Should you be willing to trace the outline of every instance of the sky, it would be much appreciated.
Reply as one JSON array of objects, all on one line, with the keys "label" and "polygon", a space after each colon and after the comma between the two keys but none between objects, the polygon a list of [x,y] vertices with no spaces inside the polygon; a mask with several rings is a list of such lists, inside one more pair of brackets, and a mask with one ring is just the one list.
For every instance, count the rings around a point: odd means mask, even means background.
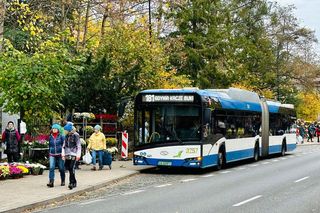
[{"label": "sky", "polygon": [[309,28],[310,29],[315,31],[315,35],[318,41],[318,43],[316,47],[317,52],[320,56],[320,4],[320,0],[274,0],[272,1],[277,2],[281,5],[284,6],[291,5],[295,5],[296,9],[295,11],[295,15],[298,19],[300,26]]}]

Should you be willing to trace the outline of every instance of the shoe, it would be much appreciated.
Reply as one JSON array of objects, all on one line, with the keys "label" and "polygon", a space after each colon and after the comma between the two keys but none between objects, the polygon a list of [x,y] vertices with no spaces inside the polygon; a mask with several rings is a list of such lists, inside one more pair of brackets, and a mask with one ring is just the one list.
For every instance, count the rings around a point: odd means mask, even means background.
[{"label": "shoe", "polygon": [[54,181],[53,180],[49,180],[51,181],[46,185],[51,188],[54,187]]},{"label": "shoe", "polygon": [[103,168],[103,166],[99,166],[99,170],[102,170]]},{"label": "shoe", "polygon": [[92,171],[96,171],[96,167],[94,166],[95,167],[91,168]]},{"label": "shoe", "polygon": [[70,183],[68,186],[68,187],[71,191],[73,188],[73,184]]},{"label": "shoe", "polygon": [[108,164],[110,171],[112,168],[111,163],[109,166]]},{"label": "shoe", "polygon": [[65,186],[65,181],[61,181],[61,186]]}]

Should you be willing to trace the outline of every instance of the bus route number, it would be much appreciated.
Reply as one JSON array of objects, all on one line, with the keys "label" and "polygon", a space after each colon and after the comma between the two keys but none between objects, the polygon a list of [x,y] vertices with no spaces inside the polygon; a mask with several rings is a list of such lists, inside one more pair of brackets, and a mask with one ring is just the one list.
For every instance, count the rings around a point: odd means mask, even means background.
[{"label": "bus route number", "polygon": [[187,148],[186,151],[187,154],[194,154],[198,152],[198,148]]}]

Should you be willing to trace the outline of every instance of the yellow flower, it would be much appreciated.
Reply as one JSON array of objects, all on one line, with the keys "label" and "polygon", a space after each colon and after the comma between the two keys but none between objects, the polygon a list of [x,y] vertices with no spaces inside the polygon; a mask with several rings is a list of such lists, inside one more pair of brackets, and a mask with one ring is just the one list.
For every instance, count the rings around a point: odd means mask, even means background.
[{"label": "yellow flower", "polygon": [[29,173],[29,169],[21,165],[20,165],[16,167],[20,169],[21,169],[23,174],[28,174]]}]

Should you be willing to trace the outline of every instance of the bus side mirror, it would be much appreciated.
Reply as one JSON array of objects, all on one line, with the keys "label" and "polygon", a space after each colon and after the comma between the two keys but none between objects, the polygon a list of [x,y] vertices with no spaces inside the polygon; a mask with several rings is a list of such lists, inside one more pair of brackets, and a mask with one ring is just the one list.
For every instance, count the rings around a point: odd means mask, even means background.
[{"label": "bus side mirror", "polygon": [[207,108],[205,110],[204,108],[203,118],[203,122],[204,124],[211,123],[211,109]]}]

